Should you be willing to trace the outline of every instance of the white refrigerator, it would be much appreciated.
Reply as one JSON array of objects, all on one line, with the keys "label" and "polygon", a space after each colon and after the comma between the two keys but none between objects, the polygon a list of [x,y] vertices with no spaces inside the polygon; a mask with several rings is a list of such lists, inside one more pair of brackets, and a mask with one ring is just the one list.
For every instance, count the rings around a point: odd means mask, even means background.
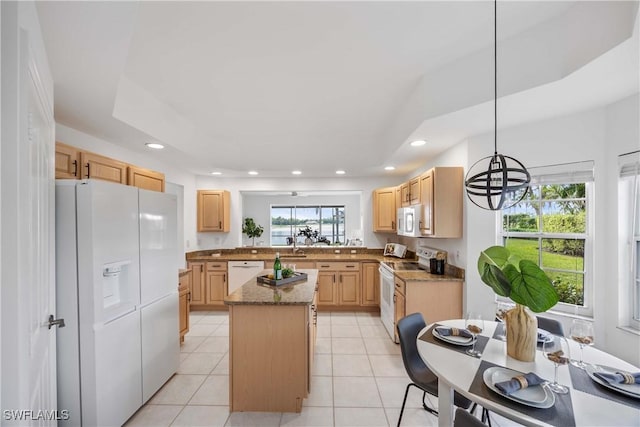
[{"label": "white refrigerator", "polygon": [[177,273],[177,210],[175,196],[143,190],[128,186],[101,181],[87,180],[82,181],[60,180],[56,182],[56,297],[57,313],[65,319],[66,327],[57,330],[57,361],[58,407],[69,410],[70,419],[62,424],[92,426],[120,426],[177,370],[179,355]]}]

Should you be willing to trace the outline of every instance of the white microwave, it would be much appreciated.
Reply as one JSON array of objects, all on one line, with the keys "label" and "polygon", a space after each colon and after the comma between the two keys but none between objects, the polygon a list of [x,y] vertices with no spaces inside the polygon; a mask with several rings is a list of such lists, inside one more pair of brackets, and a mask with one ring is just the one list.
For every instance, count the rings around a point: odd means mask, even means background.
[{"label": "white microwave", "polygon": [[402,236],[415,237],[421,237],[420,224],[422,213],[422,205],[418,204],[403,208],[399,208],[397,213],[398,227],[397,234]]}]

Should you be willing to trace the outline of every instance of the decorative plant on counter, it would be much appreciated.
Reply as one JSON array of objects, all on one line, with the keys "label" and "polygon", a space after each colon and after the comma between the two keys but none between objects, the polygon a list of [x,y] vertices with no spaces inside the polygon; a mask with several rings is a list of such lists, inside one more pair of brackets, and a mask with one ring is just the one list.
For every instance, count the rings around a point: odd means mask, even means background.
[{"label": "decorative plant on counter", "polygon": [[528,361],[534,361],[537,339],[537,320],[532,314],[526,311],[525,306],[534,312],[543,312],[554,306],[559,300],[558,295],[551,281],[541,268],[530,260],[521,259],[502,246],[493,246],[482,251],[478,260],[478,270],[482,281],[493,289],[496,294],[509,298],[516,303],[516,307],[505,314],[505,319],[507,330],[507,354],[519,360]]},{"label": "decorative plant on counter", "polygon": [[264,230],[262,226],[258,225],[254,222],[253,218],[248,217],[245,218],[242,230],[243,234],[245,234],[250,238],[252,238],[252,246],[255,246],[255,238],[261,236]]},{"label": "decorative plant on counter", "polygon": [[299,230],[299,231],[297,235],[300,236],[305,236],[305,245],[309,245],[313,244],[313,241],[318,238],[319,234],[318,230],[312,230],[309,226],[305,226],[305,228]]}]

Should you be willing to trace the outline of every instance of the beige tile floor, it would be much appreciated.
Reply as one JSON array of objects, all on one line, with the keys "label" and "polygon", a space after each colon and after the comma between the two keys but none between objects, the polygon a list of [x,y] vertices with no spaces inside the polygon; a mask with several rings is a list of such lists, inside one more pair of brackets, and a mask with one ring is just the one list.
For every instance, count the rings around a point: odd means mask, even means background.
[{"label": "beige tile floor", "polygon": [[[229,413],[228,406],[228,338],[229,332],[228,314],[224,312],[192,312],[190,329],[181,348],[179,371],[128,421],[127,426],[262,426],[396,426],[405,389],[409,380],[404,369],[399,347],[390,340],[377,315],[366,313],[319,313],[315,363],[313,368],[312,389],[309,397],[305,399],[301,413]],[[402,426],[436,426],[438,419],[421,408],[421,392],[411,388],[402,422]],[[497,427],[509,425],[507,421],[492,414],[493,425]],[[429,396],[427,402],[437,408],[437,399]]]}]

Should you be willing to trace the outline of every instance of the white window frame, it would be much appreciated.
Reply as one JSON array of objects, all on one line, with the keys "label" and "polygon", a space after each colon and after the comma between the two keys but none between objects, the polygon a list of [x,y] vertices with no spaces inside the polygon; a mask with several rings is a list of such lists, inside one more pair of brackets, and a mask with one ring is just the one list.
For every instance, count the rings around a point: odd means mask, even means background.
[{"label": "white window frame", "polygon": [[[285,245],[274,245],[271,218],[272,212],[274,208],[292,209],[292,219],[297,219],[296,213],[297,209],[306,208],[316,208],[320,209],[327,208],[342,208],[344,212],[344,236],[342,236],[345,241],[341,242],[341,245],[345,245],[347,232],[346,227],[346,221],[347,211],[346,204],[297,204],[293,205],[289,204],[271,204],[269,210],[269,238],[270,246],[279,247],[288,247]],[[297,239],[297,234],[302,226],[291,226],[292,235]],[[318,219],[322,220],[321,215]]]},{"label": "white window frame", "polygon": [[640,331],[640,198],[640,151],[619,156],[618,206],[619,248],[619,257],[620,261],[619,270],[619,326]]},{"label": "white window frame", "polygon": [[[533,185],[585,183],[585,233],[578,234],[574,233],[565,234],[561,233],[529,232],[520,232],[516,233],[504,231],[502,222],[503,212],[498,210],[496,217],[497,244],[502,246],[506,238],[548,238],[571,239],[575,238],[584,239],[584,247],[583,306],[559,302],[548,311],[589,318],[593,317],[594,292],[593,267],[594,263],[593,244],[595,225],[593,220],[594,204],[594,187],[593,168],[594,162],[588,161],[574,163],[555,165],[529,169]],[[538,264],[542,266],[540,258]]]}]

